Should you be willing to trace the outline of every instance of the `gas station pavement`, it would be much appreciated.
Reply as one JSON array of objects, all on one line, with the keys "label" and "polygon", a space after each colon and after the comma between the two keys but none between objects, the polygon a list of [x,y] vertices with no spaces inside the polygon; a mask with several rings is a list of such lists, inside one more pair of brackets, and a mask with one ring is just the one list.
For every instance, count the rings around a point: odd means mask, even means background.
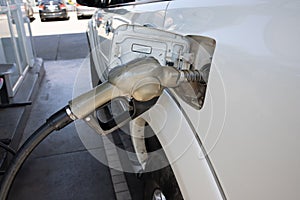
[{"label": "gas station pavement", "polygon": [[[84,145],[82,140],[77,131],[74,123],[59,131],[53,133],[40,144],[26,162],[17,176],[10,193],[9,200],[27,199],[46,200],[68,199],[77,200],[87,199],[91,200],[108,199],[112,200],[116,199],[109,168],[91,155],[90,151],[96,152],[105,162],[106,158],[102,138],[86,126],[84,135],[95,144]],[[67,104],[72,97],[75,80],[84,59],[78,59],[76,60],[50,61],[45,62],[45,76],[40,86],[39,91],[35,100],[23,134],[22,142],[51,115],[58,110]]]}]

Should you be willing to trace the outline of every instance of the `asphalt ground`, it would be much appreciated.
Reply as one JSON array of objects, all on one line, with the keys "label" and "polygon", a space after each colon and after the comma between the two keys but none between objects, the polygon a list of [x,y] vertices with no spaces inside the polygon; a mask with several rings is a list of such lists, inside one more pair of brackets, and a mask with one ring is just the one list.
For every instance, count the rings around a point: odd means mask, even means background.
[{"label": "asphalt ground", "polygon": [[[108,199],[115,200],[115,196],[110,173],[109,168],[91,155],[91,152],[95,152],[102,157],[102,160],[106,160],[106,156],[103,145],[102,138],[85,124],[81,124],[85,127],[84,137],[94,142],[88,146],[83,144],[82,139],[73,123],[65,128],[47,137],[37,148],[25,163],[17,177],[11,190],[9,199],[14,200],[22,199],[51,200],[63,199],[64,200],[80,200],[87,199],[91,200]],[[23,141],[47,119],[51,115],[66,105],[73,95],[74,85],[79,71],[84,59],[71,59],[73,60],[50,61],[45,61],[45,68],[46,74],[40,86],[38,94],[33,104],[32,110],[23,134]]]},{"label": "asphalt ground", "polygon": [[31,24],[31,30],[33,37],[33,43],[34,47],[37,57],[42,57],[45,61],[50,60],[64,60],[84,58],[88,56],[89,50],[87,38],[86,34],[89,18],[78,20],[76,16],[76,12],[69,12],[70,20],[65,20],[53,19],[42,22],[41,21],[38,14],[35,14],[35,20]]},{"label": "asphalt ground", "polygon": [[34,44],[37,57],[42,57],[45,61],[50,60],[66,60],[83,58],[87,57],[89,53],[89,49],[87,39],[86,33],[71,33],[69,34],[59,34],[39,36],[34,36],[33,39]]}]

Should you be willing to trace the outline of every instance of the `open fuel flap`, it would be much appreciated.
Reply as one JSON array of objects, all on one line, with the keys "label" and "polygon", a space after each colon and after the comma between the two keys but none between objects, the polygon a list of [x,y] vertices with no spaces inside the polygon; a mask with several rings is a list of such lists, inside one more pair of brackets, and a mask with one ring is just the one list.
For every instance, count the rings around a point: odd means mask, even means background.
[{"label": "open fuel flap", "polygon": [[[110,47],[103,47],[99,47],[100,53],[105,61],[106,65],[106,69],[98,70],[107,73],[119,66],[123,66],[135,60],[140,60],[148,58],[153,58],[163,67],[169,66],[181,71],[188,77],[190,81],[179,84],[179,86],[172,89],[182,100],[191,106],[196,109],[201,109],[204,103],[205,96],[212,58],[215,47],[215,40],[206,37],[198,36],[184,36],[146,26],[139,26],[126,24],[120,26],[109,33],[111,37],[105,37],[105,33],[101,36],[103,40],[109,40]],[[115,118],[121,125],[120,119],[127,121],[134,116],[136,112],[134,107],[137,103],[128,98],[126,104],[123,100],[117,99],[112,102],[113,107],[109,102],[105,107],[98,109],[98,119],[106,131],[112,128],[109,124],[116,125]],[[201,73],[201,80],[196,81],[195,74]],[[103,117],[111,119],[108,123],[104,122]],[[145,110],[148,110],[151,105],[147,104]],[[106,49],[105,51],[101,52],[102,49]],[[156,101],[151,102],[153,105]],[[103,66],[95,66],[98,67],[105,67]],[[99,77],[103,75],[102,73]]]}]

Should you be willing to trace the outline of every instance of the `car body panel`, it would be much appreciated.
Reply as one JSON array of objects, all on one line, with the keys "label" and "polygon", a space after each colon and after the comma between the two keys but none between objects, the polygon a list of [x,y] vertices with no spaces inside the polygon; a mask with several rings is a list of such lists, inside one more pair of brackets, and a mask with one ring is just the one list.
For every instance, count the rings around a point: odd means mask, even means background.
[{"label": "car body panel", "polygon": [[[174,0],[176,1],[123,7],[103,11],[103,23],[97,28],[95,24],[89,26],[95,45],[100,44],[100,48],[94,53],[95,57],[101,54],[109,55],[112,51],[111,44],[113,37],[113,32],[107,32],[107,22],[112,22],[112,30],[123,24],[132,24],[140,26],[147,26],[187,36],[191,35],[211,38],[216,41],[216,46],[212,61],[204,107],[200,110],[194,109],[173,93],[174,97],[179,102],[180,108],[170,96],[164,95],[157,106],[162,105],[160,111],[151,110],[145,114],[156,116],[158,120],[153,117],[148,122],[165,148],[166,154],[171,161],[172,167],[183,195],[187,199],[216,199],[220,198],[237,199],[300,199],[298,188],[300,184],[300,159],[298,155],[300,144],[300,126],[299,119],[300,107],[298,103],[300,99],[300,58],[297,54],[300,50],[299,1],[265,1],[251,0],[239,2],[228,0],[197,1],[193,0]],[[182,143],[173,143],[186,147],[186,151],[176,160],[178,153],[176,147],[172,148],[169,140],[165,137],[180,129],[185,129],[177,135],[185,134],[190,140],[196,140],[192,135],[194,129],[204,146],[204,153],[199,146],[184,146],[187,141],[182,137]],[[97,65],[104,68],[96,68],[99,76],[109,67],[108,58],[104,65],[100,63],[102,59],[98,57]],[[207,152],[210,163],[202,157],[198,159],[193,158]],[[179,116],[183,125],[174,130],[174,126],[178,121]],[[168,111],[164,118],[159,118],[162,110]]]},{"label": "car body panel", "polygon": [[62,11],[57,11],[59,12],[42,12],[40,13],[40,17],[41,19],[60,18],[68,18],[68,14],[67,16],[66,12]]},{"label": "car body panel", "polygon": [[223,199],[222,188],[220,188],[215,177],[205,153],[198,141],[196,133],[191,127],[190,121],[177,103],[172,94],[173,93],[165,92],[159,99],[155,106],[141,116],[152,128],[154,132],[163,146],[165,152],[171,165],[184,199],[198,199],[203,198],[210,200]]},{"label": "car body panel", "polygon": [[[229,199],[298,199],[300,194],[297,188],[300,183],[300,158],[298,154],[300,145],[299,124],[300,107],[297,103],[300,99],[300,60],[297,54],[300,50],[299,41],[300,28],[298,24],[300,3],[296,1],[245,1],[241,2],[227,1],[205,1],[179,0],[170,3],[166,16],[165,29],[181,34],[198,34],[216,39],[216,47],[212,67],[208,88],[210,98],[206,99],[204,108],[200,111],[193,110],[185,107],[185,109],[203,141],[226,194]],[[217,82],[222,82],[221,87]],[[192,161],[186,165],[192,165]]]}]

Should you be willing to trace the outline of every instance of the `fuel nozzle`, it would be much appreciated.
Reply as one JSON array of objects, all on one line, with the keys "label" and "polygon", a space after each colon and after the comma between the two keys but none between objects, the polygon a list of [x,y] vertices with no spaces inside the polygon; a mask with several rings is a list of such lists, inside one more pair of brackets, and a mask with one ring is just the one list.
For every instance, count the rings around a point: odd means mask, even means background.
[{"label": "fuel nozzle", "polygon": [[197,81],[201,81],[203,76],[198,70],[177,70],[176,68],[169,66],[162,66],[153,58],[144,58],[135,60],[125,65],[116,67],[109,72],[108,81],[96,87],[90,91],[70,101],[69,105],[72,112],[71,116],[75,119],[82,119],[100,106],[117,97],[131,97],[138,101],[145,102],[161,95],[164,88],[176,88],[181,82]]}]

